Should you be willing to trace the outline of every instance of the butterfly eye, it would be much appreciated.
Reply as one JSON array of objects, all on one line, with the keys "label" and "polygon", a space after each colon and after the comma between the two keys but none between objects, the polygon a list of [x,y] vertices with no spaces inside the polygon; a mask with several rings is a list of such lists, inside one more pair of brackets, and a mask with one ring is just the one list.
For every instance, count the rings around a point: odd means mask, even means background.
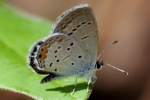
[{"label": "butterfly eye", "polygon": [[74,65],[74,63],[71,63],[71,65]]}]

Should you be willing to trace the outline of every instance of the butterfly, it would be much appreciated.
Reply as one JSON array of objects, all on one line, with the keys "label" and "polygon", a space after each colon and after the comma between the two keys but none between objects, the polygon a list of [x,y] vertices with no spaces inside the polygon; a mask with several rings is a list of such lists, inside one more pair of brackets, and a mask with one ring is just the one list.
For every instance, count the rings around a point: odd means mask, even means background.
[{"label": "butterfly", "polygon": [[51,81],[55,79],[64,78],[68,76],[83,76],[87,77],[87,79],[94,83],[96,79],[96,78],[95,74],[97,69],[101,67],[104,63],[96,63],[98,46],[98,32],[96,20],[94,16],[93,12],[90,6],[86,4],[82,4],[74,7],[66,11],[61,15],[57,18],[53,31],[51,36],[49,36],[45,39],[36,43],[30,53],[29,58],[29,62],[30,66],[34,69],[35,72],[42,75],[46,75],[41,81],[41,83],[45,83]]}]

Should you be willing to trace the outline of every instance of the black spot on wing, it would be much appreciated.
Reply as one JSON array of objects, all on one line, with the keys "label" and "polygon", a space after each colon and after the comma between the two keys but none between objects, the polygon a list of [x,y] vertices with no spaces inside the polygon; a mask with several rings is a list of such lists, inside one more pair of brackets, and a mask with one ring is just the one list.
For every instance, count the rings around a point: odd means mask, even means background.
[{"label": "black spot on wing", "polygon": [[82,25],[78,24],[80,25],[77,25],[77,29],[78,28]]},{"label": "black spot on wing", "polygon": [[89,22],[87,24],[89,25],[93,23]]},{"label": "black spot on wing", "polygon": [[67,48],[67,51],[70,51],[70,48]]},{"label": "black spot on wing", "polygon": [[72,43],[71,41],[70,46],[73,46],[73,42]]},{"label": "black spot on wing", "polygon": [[35,45],[32,50],[30,54],[32,56],[36,55],[35,54],[36,51],[37,53],[37,45]]},{"label": "black spot on wing", "polygon": [[29,65],[34,69],[36,66],[37,65],[33,63],[35,62],[30,61]]},{"label": "black spot on wing", "polygon": [[73,28],[71,32],[66,35],[70,36],[77,30],[82,26],[85,25],[89,25],[93,23],[89,22],[83,21],[85,22],[82,22],[74,28]]},{"label": "black spot on wing", "polygon": [[52,64],[51,62],[49,66],[52,67],[53,63]]},{"label": "black spot on wing", "polygon": [[40,58],[43,56],[41,54],[37,56]]},{"label": "black spot on wing", "polygon": [[30,62],[34,62],[34,57],[30,56],[32,57],[29,57]]},{"label": "black spot on wing", "polygon": [[72,30],[73,32],[77,30],[77,28],[75,28]]},{"label": "black spot on wing", "polygon": [[59,62],[59,60],[56,60],[56,62]]},{"label": "black spot on wing", "polygon": [[70,24],[72,22],[72,18],[71,20],[69,20],[68,19],[67,24]]},{"label": "black spot on wing", "polygon": [[37,51],[37,47],[36,45],[33,49],[32,53],[36,52]]},{"label": "black spot on wing", "polygon": [[40,41],[36,44],[39,45],[41,45],[45,42],[41,41]]},{"label": "black spot on wing", "polygon": [[89,37],[90,36],[83,36],[81,39],[83,40]]},{"label": "black spot on wing", "polygon": [[82,58],[82,56],[78,56],[78,58]]},{"label": "black spot on wing", "polygon": [[59,51],[55,50],[54,53],[57,53]]},{"label": "black spot on wing", "polygon": [[80,23],[83,25],[87,23],[85,22]]},{"label": "black spot on wing", "polygon": [[36,67],[36,63],[35,65],[34,60],[35,58],[31,56],[30,58],[29,56],[29,62],[30,60],[29,65],[34,69]]},{"label": "black spot on wing", "polygon": [[55,67],[54,71],[56,72],[57,70]]},{"label": "black spot on wing", "polygon": [[71,31],[70,33],[66,34],[69,36],[73,34]]}]

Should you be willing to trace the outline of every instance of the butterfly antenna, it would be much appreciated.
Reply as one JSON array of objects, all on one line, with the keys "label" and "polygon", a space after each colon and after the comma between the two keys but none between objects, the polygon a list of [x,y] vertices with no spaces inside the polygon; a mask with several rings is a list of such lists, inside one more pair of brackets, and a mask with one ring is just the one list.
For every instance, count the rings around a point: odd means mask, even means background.
[{"label": "butterfly antenna", "polygon": [[126,72],[126,71],[116,67],[110,64],[107,64],[107,66],[108,66],[121,72],[127,76],[128,76],[128,72]]},{"label": "butterfly antenna", "polygon": [[[126,71],[116,67],[110,64],[105,64],[108,66],[114,69],[119,71],[127,76],[128,76],[128,72],[126,72]],[[117,44],[118,42],[118,40],[114,40],[116,41],[112,41],[112,43],[104,49],[101,51],[101,54],[98,59],[100,59],[101,58],[103,53],[104,53],[104,50],[109,48],[113,45]]]}]

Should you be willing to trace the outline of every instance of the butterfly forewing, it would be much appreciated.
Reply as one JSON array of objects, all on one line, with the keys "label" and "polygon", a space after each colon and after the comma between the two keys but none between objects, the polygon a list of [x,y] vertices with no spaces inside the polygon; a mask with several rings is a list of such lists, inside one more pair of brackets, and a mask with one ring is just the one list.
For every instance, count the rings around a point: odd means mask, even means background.
[{"label": "butterfly forewing", "polygon": [[[74,42],[75,40],[76,42],[81,49],[82,50],[75,49],[79,52],[77,53],[82,52],[86,58],[86,63],[91,63],[91,64],[96,62],[97,50],[97,44],[98,32],[96,22],[93,14],[91,8],[87,5],[81,5],[83,6],[78,6],[71,9],[70,9],[62,14],[58,19],[55,26],[54,33],[57,32],[63,33],[70,38],[73,38]],[[76,53],[71,53],[74,54],[78,54]]]}]

